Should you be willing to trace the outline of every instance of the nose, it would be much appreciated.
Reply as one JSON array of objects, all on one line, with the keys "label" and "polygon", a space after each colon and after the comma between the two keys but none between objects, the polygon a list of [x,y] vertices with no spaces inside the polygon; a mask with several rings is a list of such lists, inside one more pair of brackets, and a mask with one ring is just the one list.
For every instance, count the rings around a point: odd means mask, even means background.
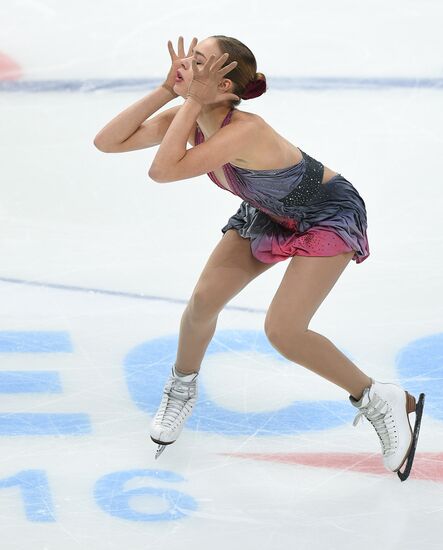
[{"label": "nose", "polygon": [[188,58],[182,58],[181,60],[181,64],[186,70],[190,65],[190,57],[186,57]]}]

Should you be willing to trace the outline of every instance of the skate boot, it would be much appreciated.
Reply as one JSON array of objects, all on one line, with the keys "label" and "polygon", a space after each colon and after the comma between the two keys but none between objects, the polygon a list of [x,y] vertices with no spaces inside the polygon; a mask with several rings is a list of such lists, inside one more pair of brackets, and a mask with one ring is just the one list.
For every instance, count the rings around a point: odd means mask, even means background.
[{"label": "skate boot", "polygon": [[151,424],[150,436],[152,440],[159,445],[155,456],[156,460],[164,450],[166,445],[172,444],[177,439],[181,432],[187,418],[191,413],[193,407],[196,401],[198,393],[197,386],[197,380],[198,372],[183,376],[176,373],[174,364],[171,370],[171,373],[165,385],[161,402],[158,410]]},{"label": "skate boot", "polygon": [[[383,383],[373,380],[371,386],[365,389],[359,401],[349,395],[350,402],[361,411],[354,418],[353,426],[357,425],[363,415],[374,427],[380,440],[383,457],[383,462],[386,469],[396,473],[403,482],[409,475],[414,458],[420,427],[425,395],[421,393],[417,404],[414,397],[397,385],[390,383]],[[410,424],[408,415],[415,411],[415,424],[413,432]],[[399,470],[407,460],[406,466],[403,472]]]}]

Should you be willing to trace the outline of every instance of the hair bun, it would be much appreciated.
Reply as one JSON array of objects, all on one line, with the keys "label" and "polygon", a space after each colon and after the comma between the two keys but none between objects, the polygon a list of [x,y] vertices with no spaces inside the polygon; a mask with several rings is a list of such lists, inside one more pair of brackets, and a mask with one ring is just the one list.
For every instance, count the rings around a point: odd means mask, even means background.
[{"label": "hair bun", "polygon": [[259,96],[263,94],[267,90],[266,79],[265,75],[262,73],[256,73],[255,79],[250,81],[246,86],[243,93],[240,97],[246,100],[254,98]]}]

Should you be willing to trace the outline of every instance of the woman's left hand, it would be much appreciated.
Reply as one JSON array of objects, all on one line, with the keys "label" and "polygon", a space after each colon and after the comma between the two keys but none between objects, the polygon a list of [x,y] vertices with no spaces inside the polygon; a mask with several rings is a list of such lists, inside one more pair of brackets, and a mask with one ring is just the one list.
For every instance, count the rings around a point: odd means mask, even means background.
[{"label": "woman's left hand", "polygon": [[193,78],[188,88],[187,97],[192,97],[198,101],[203,105],[229,100],[229,101],[241,99],[236,95],[231,93],[218,93],[218,86],[225,75],[235,68],[238,62],[234,61],[220,69],[223,64],[229,55],[228,53],[224,53],[218,60],[214,62],[216,56],[212,54],[202,68],[197,67],[195,59],[192,60]]}]

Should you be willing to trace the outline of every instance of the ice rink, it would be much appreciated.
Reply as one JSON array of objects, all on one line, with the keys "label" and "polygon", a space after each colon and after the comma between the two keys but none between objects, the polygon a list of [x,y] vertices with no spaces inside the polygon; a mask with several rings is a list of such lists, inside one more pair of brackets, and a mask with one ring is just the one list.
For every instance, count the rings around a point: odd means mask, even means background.
[{"label": "ice rink", "polygon": [[[442,549],[443,497],[443,259],[441,150],[443,146],[443,5],[436,0],[269,2],[183,2],[14,0],[2,4],[0,52],[0,300],[0,550],[228,550],[410,550]],[[155,460],[156,445],[149,439],[149,427],[175,356],[181,315],[211,251],[222,237],[221,229],[242,200],[218,188],[206,175],[167,184],[154,183],[147,174],[158,147],[124,154],[104,154],[93,146],[94,135],[113,117],[163,82],[171,64],[166,42],[184,36],[186,49],[194,36],[201,40],[216,33],[236,37],[250,47],[269,83],[266,94],[238,105],[240,110],[259,114],[281,135],[352,182],[366,202],[370,256],[363,264],[350,263],[311,321],[310,328],[327,337],[372,378],[399,383],[413,393],[426,392],[426,405],[413,472],[405,484],[383,468],[378,438],[368,422],[352,425],[355,412],[345,391],[279,355],[266,338],[263,325],[266,313],[289,262],[280,262],[248,285],[222,312],[201,368],[198,403],[179,440]],[[163,108],[184,102],[179,97]]]}]

